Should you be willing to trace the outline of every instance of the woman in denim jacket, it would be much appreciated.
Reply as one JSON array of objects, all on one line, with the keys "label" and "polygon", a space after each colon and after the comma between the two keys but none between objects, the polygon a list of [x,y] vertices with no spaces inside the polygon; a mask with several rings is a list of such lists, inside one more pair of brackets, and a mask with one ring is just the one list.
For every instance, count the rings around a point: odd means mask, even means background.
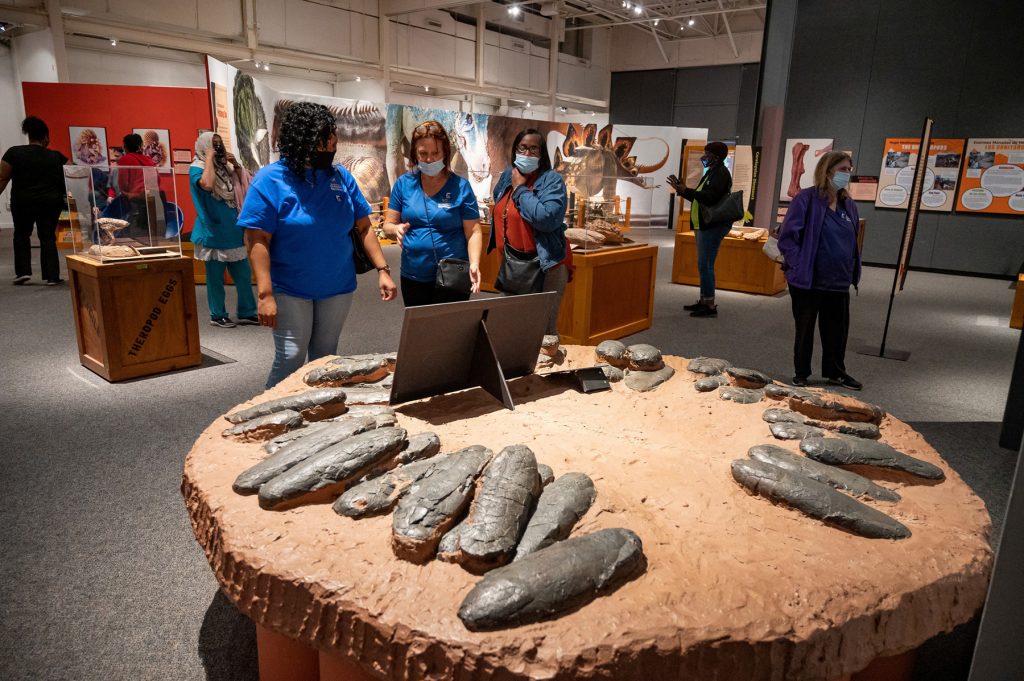
[{"label": "woman in denim jacket", "polygon": [[510,246],[520,251],[538,256],[543,274],[543,292],[556,292],[556,302],[549,316],[546,333],[557,336],[557,325],[561,300],[571,275],[571,252],[564,236],[566,228],[564,221],[567,204],[567,194],[563,178],[552,169],[542,133],[535,129],[529,128],[520,132],[513,142],[509,167],[502,173],[494,189],[493,229],[490,234],[487,252],[491,252],[499,242],[503,245],[507,236]]}]

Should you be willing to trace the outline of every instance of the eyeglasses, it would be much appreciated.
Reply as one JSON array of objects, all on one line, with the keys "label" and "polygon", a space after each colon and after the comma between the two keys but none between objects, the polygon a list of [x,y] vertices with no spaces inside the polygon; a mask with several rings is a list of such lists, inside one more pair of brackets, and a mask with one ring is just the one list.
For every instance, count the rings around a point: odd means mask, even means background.
[{"label": "eyeglasses", "polygon": [[541,152],[541,147],[537,145],[531,145],[529,146],[521,144],[517,146],[515,151],[518,153],[528,155],[539,156]]}]

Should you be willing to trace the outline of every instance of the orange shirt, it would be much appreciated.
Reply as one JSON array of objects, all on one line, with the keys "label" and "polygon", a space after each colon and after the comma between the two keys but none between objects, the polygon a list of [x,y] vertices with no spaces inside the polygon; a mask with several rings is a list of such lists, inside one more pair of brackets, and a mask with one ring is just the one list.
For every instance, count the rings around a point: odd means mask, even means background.
[{"label": "orange shirt", "polygon": [[[507,227],[509,244],[515,249],[528,253],[536,253],[536,247],[531,226],[523,220],[518,208],[511,199],[512,190],[504,194],[495,205],[492,217],[496,240],[496,246],[504,247],[504,236]],[[568,243],[566,243],[566,256],[557,264],[564,265],[570,268],[570,278],[572,270],[572,253]]]}]

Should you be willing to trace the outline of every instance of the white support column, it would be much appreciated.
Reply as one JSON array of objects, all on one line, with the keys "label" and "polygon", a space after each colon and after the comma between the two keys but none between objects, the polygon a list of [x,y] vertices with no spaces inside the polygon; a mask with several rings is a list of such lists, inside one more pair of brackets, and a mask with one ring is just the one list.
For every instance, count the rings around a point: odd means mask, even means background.
[{"label": "white support column", "polygon": [[556,16],[550,17],[549,36],[550,45],[549,50],[549,68],[548,91],[550,112],[553,120],[557,105],[557,90],[559,55],[559,18]]},{"label": "white support column", "polygon": [[53,52],[58,82],[66,83],[70,81],[70,77],[65,42],[63,16],[62,18],[60,0],[47,0],[46,4],[47,8],[50,31],[53,45]]},{"label": "white support column", "polygon": [[390,103],[392,96],[391,73],[392,54],[391,53],[391,35],[390,20],[381,7],[378,13],[378,38],[379,62],[382,69],[382,84],[385,103]]},{"label": "white support column", "polygon": [[254,52],[258,47],[258,23],[256,13],[254,0],[241,0],[242,4],[243,36],[245,39],[247,48]]},{"label": "white support column", "polygon": [[481,3],[476,6],[476,58],[475,65],[476,85],[482,87],[484,84],[485,34],[485,16],[484,11],[485,5]]}]

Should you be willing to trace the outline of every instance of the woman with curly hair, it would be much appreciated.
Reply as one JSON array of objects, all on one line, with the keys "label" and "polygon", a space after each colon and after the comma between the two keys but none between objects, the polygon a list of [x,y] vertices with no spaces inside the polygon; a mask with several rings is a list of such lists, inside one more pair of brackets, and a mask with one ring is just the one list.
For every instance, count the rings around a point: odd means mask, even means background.
[{"label": "woman with curly hair", "polygon": [[[399,178],[392,189],[384,224],[385,232],[395,236],[402,250],[401,263],[401,287],[405,306],[412,306],[468,300],[471,293],[479,291],[480,281],[479,263],[482,246],[477,200],[468,181],[450,171],[452,152],[448,134],[439,122],[431,120],[416,127],[412,132],[409,160],[415,169]],[[436,287],[435,282],[439,262],[447,257],[469,261],[471,291],[464,293]]]},{"label": "woman with curly hair", "polygon": [[337,143],[335,117],[322,105],[302,101],[291,106],[283,117],[279,147],[282,159],[261,169],[255,176],[244,201],[238,223],[245,229],[245,240],[257,282],[259,322],[274,329],[275,358],[265,387],[272,387],[307,362],[336,352],[340,335],[356,286],[351,230],[356,229],[368,256],[378,270],[378,288],[383,301],[394,299],[397,290],[369,219],[371,210],[349,171],[332,163]]}]

